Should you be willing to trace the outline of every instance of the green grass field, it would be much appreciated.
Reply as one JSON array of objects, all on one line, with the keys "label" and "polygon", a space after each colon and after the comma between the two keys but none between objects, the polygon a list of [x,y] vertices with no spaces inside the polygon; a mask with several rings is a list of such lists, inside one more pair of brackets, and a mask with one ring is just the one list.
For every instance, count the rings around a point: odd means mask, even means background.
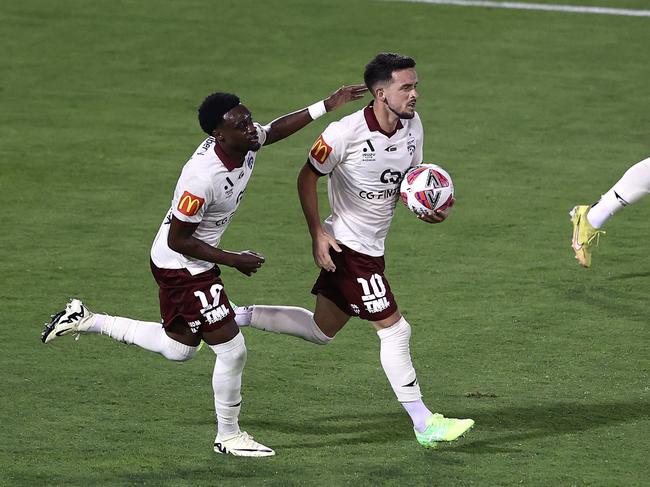
[{"label": "green grass field", "polygon": [[[610,221],[591,270],[582,269],[573,260],[567,211],[575,204],[593,203],[634,163],[650,155],[650,18],[479,9],[374,1],[177,2],[8,0],[0,3],[0,201],[2,208],[0,280],[0,415],[0,485],[322,486],[429,485],[648,486],[650,409],[648,299],[650,288],[650,200],[627,208]],[[194,110],[203,97],[214,90],[236,91],[261,123],[314,102],[345,83],[360,82],[364,63],[382,49],[415,56],[420,80],[418,109],[426,129],[425,160],[442,163],[454,176],[458,203],[445,225],[427,226],[399,207],[387,244],[387,274],[403,311],[413,326],[412,352],[426,403],[446,415],[475,418],[477,427],[462,440],[427,452],[415,442],[408,418],[394,398],[378,360],[378,339],[368,324],[354,318],[330,346],[320,348],[292,338],[245,330],[248,352],[241,426],[278,451],[275,457],[261,460],[224,457],[213,453],[212,351],[206,349],[185,365],[98,336],[62,339],[45,346],[39,340],[42,324],[72,296],[82,297],[93,310],[154,321],[158,319],[157,289],[148,270],[149,247],[168,205],[180,169],[202,138]],[[266,267],[251,279],[225,268],[224,281],[234,302],[314,306],[309,290],[317,274],[294,183],[311,143],[327,123],[362,106],[360,102],[319,120],[294,136],[262,151],[244,202],[223,240],[224,249],[255,249],[267,257]],[[650,9],[648,0],[572,0],[573,4]]]}]

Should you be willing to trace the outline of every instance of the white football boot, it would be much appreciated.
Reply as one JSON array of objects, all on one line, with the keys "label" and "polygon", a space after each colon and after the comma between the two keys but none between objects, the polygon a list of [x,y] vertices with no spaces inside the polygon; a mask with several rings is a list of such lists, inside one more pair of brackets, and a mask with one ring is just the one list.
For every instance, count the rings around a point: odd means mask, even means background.
[{"label": "white football boot", "polygon": [[253,440],[253,437],[246,432],[241,432],[237,434],[224,439],[217,433],[214,444],[214,451],[221,454],[230,454],[235,456],[260,457],[272,456],[276,453],[271,449]]},{"label": "white football boot", "polygon": [[92,323],[92,319],[93,315],[79,299],[71,299],[64,310],[52,315],[51,321],[46,324],[41,336],[43,343],[48,343],[58,337],[73,333],[78,334],[87,330]]}]

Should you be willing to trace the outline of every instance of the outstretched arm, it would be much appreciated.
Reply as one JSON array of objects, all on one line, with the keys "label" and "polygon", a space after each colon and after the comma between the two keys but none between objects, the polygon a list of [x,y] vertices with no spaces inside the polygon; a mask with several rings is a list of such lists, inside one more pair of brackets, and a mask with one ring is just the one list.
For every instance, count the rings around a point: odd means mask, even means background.
[{"label": "outstretched arm", "polygon": [[335,110],[346,103],[357,100],[362,98],[367,90],[366,86],[362,84],[350,85],[341,87],[326,99],[311,106],[285,115],[278,118],[271,122],[268,126],[267,133],[267,137],[264,145],[272,144],[289,136],[301,129],[317,117],[322,115],[326,112],[330,112]]}]

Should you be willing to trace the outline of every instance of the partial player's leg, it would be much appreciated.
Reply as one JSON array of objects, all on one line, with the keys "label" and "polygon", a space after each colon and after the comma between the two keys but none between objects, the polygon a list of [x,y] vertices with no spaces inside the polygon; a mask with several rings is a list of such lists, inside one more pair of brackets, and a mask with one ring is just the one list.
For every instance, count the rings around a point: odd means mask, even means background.
[{"label": "partial player's leg", "polygon": [[[311,342],[322,345],[328,344],[336,334],[349,321],[351,311],[340,291],[339,281],[342,272],[329,272],[322,270],[312,290],[312,294],[316,295],[316,306],[314,314],[302,308],[283,306],[267,306],[257,305],[249,307],[236,307],[236,321],[239,326],[249,326],[258,329],[295,336]],[[345,264],[345,257],[332,250],[332,258],[337,266]]]},{"label": "partial player's leg", "polygon": [[464,419],[446,418],[441,414],[431,412],[422,401],[420,389],[410,355],[410,345],[411,327],[404,317],[397,310],[385,319],[374,321],[372,323],[380,339],[380,359],[382,366],[398,400],[412,419],[416,438],[421,445],[428,448],[434,448],[437,442],[454,440],[458,438],[471,428],[474,424],[473,419]]},{"label": "partial player's leg", "polygon": [[596,204],[591,207],[584,205],[574,207],[570,213],[573,226],[573,232],[572,245],[577,259],[582,266],[587,267],[591,266],[591,254],[593,246],[597,244],[599,234],[604,233],[600,229],[610,217],[626,206],[636,202],[650,193],[650,157],[629,168],[620,180],[607,192],[601,198]]},{"label": "partial player's leg", "polygon": [[319,345],[326,345],[332,340],[333,336],[327,334],[318,326],[313,313],[303,308],[287,306],[276,306],[255,305],[244,307],[235,307],[236,316],[235,320],[240,327],[249,326],[255,329],[294,336]]},{"label": "partial player's leg", "polygon": [[214,450],[218,453],[252,457],[272,456],[276,453],[271,449],[257,442],[246,432],[240,430],[238,420],[242,402],[241,391],[242,375],[246,360],[247,354],[244,338],[234,320],[231,319],[217,328],[202,332],[202,338],[216,354],[212,380],[218,432],[214,444]]},{"label": "partial player's leg", "polygon": [[351,316],[341,309],[341,306],[331,299],[320,293],[316,297],[316,303],[314,315],[314,320],[321,331],[326,335],[333,338],[347,323]]},{"label": "partial player's leg", "polygon": [[48,343],[58,337],[70,334],[92,333],[106,335],[115,340],[123,343],[136,345],[146,350],[158,353],[171,360],[178,361],[186,361],[193,357],[196,352],[198,343],[186,343],[169,337],[160,323],[139,321],[127,318],[93,313],[78,299],[72,299],[64,310],[52,316],[52,320],[46,325],[41,337],[43,343]]},{"label": "partial player's leg", "polygon": [[339,245],[342,251],[330,254],[336,266],[336,271],[332,273],[322,272],[312,292],[319,292],[315,319],[321,329],[330,336],[338,332],[348,319],[350,313],[373,323],[380,339],[380,360],[386,375],[399,401],[412,419],[417,439],[422,444],[427,447],[435,446],[435,441],[447,441],[458,437],[473,425],[473,420],[456,420],[433,414],[423,403],[410,353],[410,326],[400,314],[389,284],[384,275],[385,264],[383,257],[374,257],[359,253],[345,246]]}]

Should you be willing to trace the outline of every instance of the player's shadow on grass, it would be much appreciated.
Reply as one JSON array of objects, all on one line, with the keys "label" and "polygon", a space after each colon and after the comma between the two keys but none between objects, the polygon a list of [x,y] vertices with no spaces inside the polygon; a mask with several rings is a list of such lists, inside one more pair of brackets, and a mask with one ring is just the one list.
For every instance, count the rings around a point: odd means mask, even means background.
[{"label": "player's shadow on grass", "polygon": [[482,411],[474,416],[477,428],[486,430],[480,436],[489,438],[472,440],[471,433],[453,448],[455,452],[478,453],[497,453],[519,451],[512,444],[531,439],[557,436],[585,431],[617,424],[650,419],[650,402],[646,401],[631,402],[626,401],[601,403],[586,403],[562,402],[551,405],[543,405],[528,407],[512,407],[495,410],[490,412]]},{"label": "player's shadow on grass", "polygon": [[[647,308],[646,301],[638,299],[630,299],[629,292],[624,289],[620,289],[615,286],[610,286],[606,288],[588,288],[584,286],[574,286],[568,289],[552,284],[547,284],[546,287],[554,288],[568,302],[574,303],[578,302],[589,306],[592,310],[593,315],[597,314],[597,309],[612,313],[624,318],[631,317],[638,317],[645,319]],[[640,274],[630,274],[609,277],[610,280],[622,279],[626,279],[640,276]]]},{"label": "player's shadow on grass", "polygon": [[[612,402],[602,403],[586,403],[562,402],[551,405],[500,408],[493,411],[482,410],[474,414],[469,410],[454,412],[460,417],[473,417],[476,421],[476,432],[470,432],[461,441],[443,445],[456,452],[475,453],[497,453],[519,451],[516,444],[529,439],[559,436],[627,422],[650,419],[650,402],[645,401],[631,402]],[[383,443],[400,439],[411,439],[410,423],[405,415],[398,412],[362,415],[346,414],[288,420],[278,418],[270,419],[247,418],[246,424],[252,431],[265,429],[284,433],[299,435],[301,441],[286,443],[273,443],[274,447],[281,449],[296,448],[319,448],[344,444],[360,444]],[[477,435],[483,439],[473,440]]]},{"label": "player's shadow on grass", "polygon": [[398,412],[388,413],[368,413],[350,414],[330,415],[323,417],[312,417],[304,416],[299,419],[264,419],[246,418],[246,424],[252,431],[264,429],[298,436],[300,441],[292,441],[286,444],[275,442],[273,446],[280,449],[295,448],[320,448],[345,444],[358,444],[383,443],[394,439],[396,431],[409,430],[411,426],[407,416]]}]

